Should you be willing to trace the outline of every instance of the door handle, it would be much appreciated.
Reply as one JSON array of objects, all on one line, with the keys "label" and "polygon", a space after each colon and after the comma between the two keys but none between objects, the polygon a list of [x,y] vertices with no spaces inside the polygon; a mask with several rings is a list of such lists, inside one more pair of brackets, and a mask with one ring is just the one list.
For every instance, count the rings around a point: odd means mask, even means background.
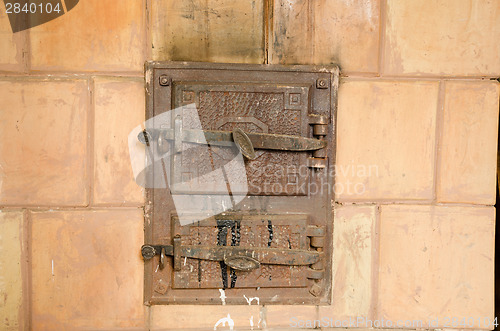
[{"label": "door handle", "polygon": [[[203,130],[183,129],[180,115],[174,119],[174,128],[156,129],[146,129],[139,133],[138,139],[141,143],[146,144],[156,140],[159,145],[163,146],[167,140],[174,141],[175,152],[180,152],[182,142],[201,144],[207,144],[221,146],[233,146],[234,143],[246,158],[252,160],[256,158],[255,149],[263,149],[287,151],[315,151],[327,147],[327,140],[292,135],[288,135],[265,133],[245,132],[238,128],[231,131]],[[315,115],[314,120],[319,117]],[[320,125],[325,126],[325,124]]]},{"label": "door handle", "polygon": [[236,246],[213,246],[189,245],[181,246],[180,241],[180,236],[175,236],[173,245],[143,245],[141,249],[142,256],[146,261],[152,258],[156,255],[160,255],[160,268],[164,268],[164,260],[166,256],[173,256],[173,262],[174,270],[180,270],[182,257],[215,261],[223,261],[232,268],[238,270],[249,271],[257,268],[262,264],[270,264],[296,266],[303,265],[310,265],[318,262],[321,258],[321,252],[295,249],[287,249],[263,247],[248,247],[248,248]]}]

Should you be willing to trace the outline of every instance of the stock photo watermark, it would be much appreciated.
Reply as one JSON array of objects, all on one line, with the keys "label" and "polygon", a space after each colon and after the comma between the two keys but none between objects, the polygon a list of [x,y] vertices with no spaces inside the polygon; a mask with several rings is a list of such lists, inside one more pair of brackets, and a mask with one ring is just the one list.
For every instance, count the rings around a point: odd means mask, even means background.
[{"label": "stock photo watermark", "polygon": [[76,6],[80,0],[4,0],[4,11],[8,16],[12,31],[14,33],[29,29],[51,21],[65,14]]},{"label": "stock photo watermark", "polygon": [[[195,104],[189,104],[163,113],[150,119],[135,128],[129,135],[129,149],[135,180],[141,187],[168,189],[174,202],[177,214],[182,225],[192,222],[191,214],[196,213],[207,218],[232,209],[248,195],[301,195],[334,194],[363,195],[366,190],[366,183],[370,177],[379,177],[379,166],[350,163],[317,169],[313,169],[304,161],[305,157],[285,160],[276,157],[270,161],[265,158],[265,152],[259,151],[255,153],[255,158],[249,160],[242,148],[235,142],[234,131],[214,131],[204,130]],[[290,160],[297,163],[292,165]]]},{"label": "stock photo watermark", "polygon": [[361,316],[338,319],[330,317],[323,317],[319,319],[303,319],[293,316],[289,320],[289,326],[292,328],[377,328],[408,328],[412,329],[429,328],[465,328],[490,329],[498,327],[497,317],[492,318],[488,317],[437,317],[424,320],[420,319],[402,319],[394,320],[381,318],[377,319],[373,319]]}]

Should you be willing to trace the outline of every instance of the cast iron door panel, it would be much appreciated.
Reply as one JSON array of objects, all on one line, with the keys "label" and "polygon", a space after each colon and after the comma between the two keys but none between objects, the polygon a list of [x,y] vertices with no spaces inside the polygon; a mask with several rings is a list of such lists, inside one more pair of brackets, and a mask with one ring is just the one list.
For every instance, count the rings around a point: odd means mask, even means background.
[{"label": "cast iron door panel", "polygon": [[[235,128],[239,128],[246,132],[252,132],[307,136],[309,127],[308,118],[308,103],[309,86],[285,86],[246,84],[217,85],[194,82],[173,82],[174,108],[191,104],[195,104],[203,130],[216,130],[231,131]],[[293,176],[302,164],[306,168],[307,153],[297,153],[286,151],[274,151],[258,150],[256,159],[245,164],[249,195],[306,195],[307,176]],[[183,153],[176,161],[172,169],[174,173],[172,183],[175,193],[205,193],[207,186],[211,187],[210,193],[227,193],[226,187],[213,187],[213,178],[200,176],[212,171],[212,162],[220,162],[214,166],[216,169],[235,157],[230,149],[221,146],[214,146],[209,150],[200,148],[198,153]],[[182,189],[180,182],[191,184]],[[188,112],[192,109],[187,107],[179,112]],[[187,116],[182,116],[184,124],[188,121]],[[210,157],[210,153],[217,154],[216,158]],[[281,173],[281,169],[289,170]]]},{"label": "cast iron door panel", "polygon": [[246,298],[258,296],[260,304],[326,304],[330,302],[331,283],[333,174],[335,154],[335,114],[338,73],[337,67],[251,65],[159,62],[149,62],[146,68],[147,123],[138,138],[145,146],[148,169],[145,233],[145,244],[141,249],[145,262],[145,304],[221,304],[221,290],[227,304],[248,304]]},{"label": "cast iron door panel", "polygon": [[[251,249],[257,247],[281,248],[285,251],[293,249],[308,250],[307,238],[304,234],[307,228],[307,215],[264,215],[243,216],[236,214],[230,215],[222,215],[199,222],[195,221],[193,225],[181,227],[178,221],[174,221],[174,231],[181,234],[182,245],[191,245],[210,246],[215,243],[219,246],[225,246],[245,248]],[[174,271],[173,288],[229,288],[268,287],[307,287],[307,266],[301,265],[289,265],[263,264],[258,268],[249,271],[232,269],[223,262],[187,258],[183,258],[180,271]]]}]

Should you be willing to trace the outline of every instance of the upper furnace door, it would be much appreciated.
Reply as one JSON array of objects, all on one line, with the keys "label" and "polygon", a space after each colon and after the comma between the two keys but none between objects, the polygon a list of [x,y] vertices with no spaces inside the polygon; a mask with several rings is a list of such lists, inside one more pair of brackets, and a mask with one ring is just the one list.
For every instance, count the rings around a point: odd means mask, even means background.
[{"label": "upper furnace door", "polygon": [[146,177],[147,187],[145,242],[142,251],[145,262],[145,303],[207,303],[220,304],[222,290],[227,304],[247,304],[246,298],[258,296],[260,304],[329,303],[331,283],[333,177],[335,112],[338,75],[338,67],[286,66],[159,62],[150,62],[146,68],[147,118],[145,129],[138,137],[146,146],[148,162]]}]

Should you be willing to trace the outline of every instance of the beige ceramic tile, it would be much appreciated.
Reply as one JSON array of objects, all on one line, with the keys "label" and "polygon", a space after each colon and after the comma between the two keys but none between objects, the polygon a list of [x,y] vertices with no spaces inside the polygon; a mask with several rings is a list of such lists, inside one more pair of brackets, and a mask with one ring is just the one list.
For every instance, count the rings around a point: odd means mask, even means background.
[{"label": "beige ceramic tile", "polygon": [[366,319],[371,317],[372,290],[373,286],[372,257],[376,251],[375,240],[376,206],[365,206],[347,205],[335,207],[334,230],[333,285],[332,306],[320,306],[319,312],[323,327],[359,327],[366,326],[363,320],[358,320],[359,316]]},{"label": "beige ceramic tile", "polygon": [[244,306],[201,305],[157,305],[151,307],[151,330],[187,329],[198,330],[231,330],[231,324],[234,330],[243,330],[258,329],[263,327],[260,317],[260,307],[256,305],[249,306],[243,305]]},{"label": "beige ceramic tile", "polygon": [[378,56],[380,9],[379,0],[357,0],[353,1],[329,0],[278,0],[274,2],[273,21],[273,34],[271,43],[273,63],[288,64],[338,64],[342,71],[369,72],[376,72],[378,68]]},{"label": "beige ceramic tile", "polygon": [[439,0],[433,1],[407,0],[403,1],[395,0],[387,0],[387,16],[385,41],[385,72],[389,74],[419,74],[456,75],[489,75],[498,76],[500,72],[500,62],[498,58],[500,51],[500,43],[491,41],[500,40],[500,25],[498,21],[500,14],[500,2],[496,0]]},{"label": "beige ceramic tile", "polygon": [[265,307],[266,311],[266,315],[267,327],[285,327],[294,329],[297,328],[310,328],[314,327],[314,321],[318,319],[318,310],[317,306],[305,305],[270,305]]},{"label": "beige ceramic tile", "polygon": [[145,6],[145,1],[141,0],[116,2],[112,0],[85,0],[78,3],[74,8],[64,15],[52,21],[30,29],[31,49],[31,69],[36,70],[107,71],[142,71],[145,58],[146,39],[144,14]]},{"label": "beige ceramic tile", "polygon": [[352,200],[389,200],[432,199],[435,152],[435,133],[438,87],[438,82],[364,81],[346,80],[342,83],[339,90],[337,146],[336,183],[335,187],[336,199],[341,201]]},{"label": "beige ceramic tile", "polygon": [[68,81],[43,81],[27,80],[5,81],[0,81],[0,153],[0,205],[49,205],[53,206],[86,205],[88,200],[87,155],[87,122],[88,100],[87,82],[82,80]]},{"label": "beige ceramic tile", "polygon": [[134,204],[139,205],[143,203],[143,196],[142,189],[135,183],[132,171],[128,145],[128,136],[134,127],[141,125],[144,120],[145,112],[144,85],[141,80],[128,80],[96,78],[94,99],[95,105],[95,139],[94,144],[95,156],[94,163],[95,167],[94,204]]},{"label": "beige ceramic tile", "polygon": [[24,71],[25,67],[25,61],[27,54],[27,32],[25,31],[14,33],[13,34],[5,8],[2,3],[0,14],[0,70],[5,71]]},{"label": "beige ceramic tile", "polygon": [[245,63],[264,63],[264,53],[263,0],[242,1],[220,0],[208,0],[180,1],[161,0],[152,2],[152,34],[153,60],[195,61]]},{"label": "beige ceramic tile", "polygon": [[[485,319],[493,320],[494,276],[494,253],[495,211],[494,207],[401,206],[382,206],[381,213],[380,240],[380,263],[377,314],[377,319],[390,320],[395,323],[399,320],[404,321],[422,321],[422,327],[441,328],[452,324],[451,318],[455,317],[462,321],[462,317],[475,322],[469,326],[475,329],[491,328],[485,324]],[[464,328],[460,324],[455,328]]]},{"label": "beige ceramic tile", "polygon": [[440,164],[437,188],[437,197],[439,202],[457,202],[487,204],[494,204],[496,195],[496,172],[499,100],[500,84],[491,82],[457,82],[447,81],[445,87],[444,122],[440,150]]},{"label": "beige ceramic tile", "polygon": [[141,209],[116,209],[107,211],[80,211],[36,212],[32,214],[32,244],[31,248],[32,260],[32,318],[33,330],[105,329],[143,327],[144,323],[143,286],[143,264],[140,254],[140,248],[143,242],[143,214]]},{"label": "beige ceramic tile", "polygon": [[314,38],[313,19],[314,15],[312,7],[312,2],[308,0],[274,0],[273,16],[272,39],[269,43],[271,48],[271,62],[279,64],[311,64],[313,61],[314,53],[313,46]]},{"label": "beige ceramic tile", "polygon": [[0,212],[0,329],[8,331],[23,330],[26,325],[26,317],[24,313],[26,302],[23,302],[23,276],[21,264],[24,259],[22,248],[23,232],[23,212]]},{"label": "beige ceramic tile", "polygon": [[314,18],[314,64],[325,64],[334,63],[338,64],[343,72],[378,72],[379,46],[380,0],[356,0],[352,1],[338,0],[309,0],[313,2]]}]

